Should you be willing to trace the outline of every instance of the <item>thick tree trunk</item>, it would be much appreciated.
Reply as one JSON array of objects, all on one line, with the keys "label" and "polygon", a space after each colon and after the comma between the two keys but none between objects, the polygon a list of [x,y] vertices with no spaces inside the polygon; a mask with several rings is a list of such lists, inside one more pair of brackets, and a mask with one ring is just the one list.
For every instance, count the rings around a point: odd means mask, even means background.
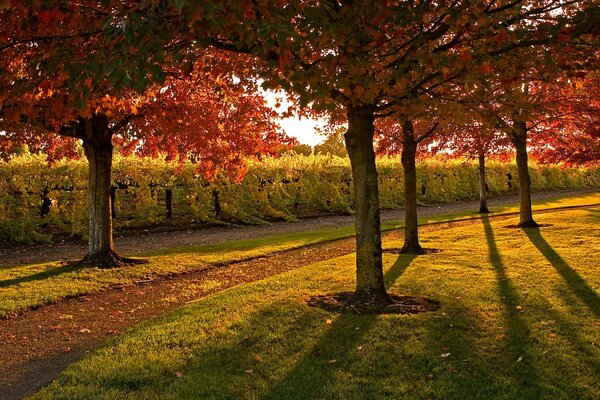
[{"label": "thick tree trunk", "polygon": [[107,118],[102,116],[95,116],[91,119],[86,119],[81,122],[85,127],[83,146],[89,164],[88,181],[88,214],[89,226],[88,253],[82,262],[93,266],[108,267],[123,265],[123,259],[115,253],[113,246],[111,204],[111,177],[113,148],[112,143],[112,133],[109,128]]},{"label": "thick tree trunk", "polygon": [[345,141],[351,163],[354,186],[356,238],[356,290],[349,303],[357,306],[378,308],[394,303],[388,295],[385,288],[382,263],[382,253],[378,185],[378,181],[373,144],[374,130],[374,119],[373,110],[367,107],[347,108],[348,129],[345,135]]},{"label": "thick tree trunk", "polygon": [[535,227],[539,225],[533,219],[531,200],[531,181],[528,168],[527,141],[527,130],[525,122],[519,121],[515,121],[513,131],[511,135],[511,140],[516,150],[516,157],[519,179],[519,192],[520,218],[519,227]]},{"label": "thick tree trunk", "polygon": [[415,140],[414,133],[414,129],[412,121],[403,121],[403,144],[401,158],[404,173],[405,223],[404,233],[405,231],[404,244],[400,252],[411,254],[420,254],[424,253],[424,249],[420,246],[418,233],[417,196],[416,152],[418,143]]},{"label": "thick tree trunk", "polygon": [[485,155],[481,150],[478,155],[479,167],[479,180],[480,202],[479,213],[490,213],[487,205],[487,193],[486,176]]}]

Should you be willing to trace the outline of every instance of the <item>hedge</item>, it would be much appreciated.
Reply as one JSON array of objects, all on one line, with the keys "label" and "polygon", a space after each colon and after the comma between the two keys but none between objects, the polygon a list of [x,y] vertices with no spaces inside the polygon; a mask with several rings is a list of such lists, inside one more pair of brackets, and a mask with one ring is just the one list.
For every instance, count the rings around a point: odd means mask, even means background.
[{"label": "hedge", "polygon": [[[249,162],[249,170],[241,182],[235,183],[224,174],[219,175],[215,181],[209,182],[195,172],[196,166],[190,162],[181,163],[160,158],[146,158],[116,155],[114,159],[113,176],[114,210],[117,226],[151,224],[163,221],[172,215],[184,220],[209,221],[239,221],[247,223],[261,223],[274,218],[293,220],[301,216],[331,212],[351,213],[353,205],[351,172],[348,159],[327,155],[289,155]],[[85,160],[62,160],[50,165],[43,154],[23,154],[0,162],[0,240],[28,242],[49,239],[42,227],[49,226],[56,230],[74,234],[85,234],[87,223],[87,164]],[[419,199],[421,203],[441,203],[477,198],[479,192],[477,166],[472,160],[432,158],[417,163]],[[588,187],[600,187],[600,168],[571,167],[531,164],[530,169],[533,190],[573,189]],[[378,162],[381,207],[394,209],[403,207],[403,173],[399,157],[381,157]],[[518,177],[516,164],[490,160],[487,164],[488,188],[491,195],[517,191]]]}]

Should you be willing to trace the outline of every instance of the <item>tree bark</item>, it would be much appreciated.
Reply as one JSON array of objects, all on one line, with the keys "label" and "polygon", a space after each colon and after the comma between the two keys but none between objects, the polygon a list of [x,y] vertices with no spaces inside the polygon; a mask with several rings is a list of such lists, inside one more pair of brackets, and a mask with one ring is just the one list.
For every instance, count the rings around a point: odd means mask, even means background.
[{"label": "tree bark", "polygon": [[478,156],[479,167],[478,165],[479,173],[479,180],[480,202],[479,213],[490,213],[487,204],[487,192],[486,177],[485,154],[483,151],[479,151]]},{"label": "tree bark", "polygon": [[531,200],[531,181],[528,168],[527,141],[527,128],[525,122],[516,120],[513,129],[511,136],[511,140],[516,150],[516,158],[519,180],[519,193],[520,215],[520,221],[518,225],[521,227],[535,227],[539,226],[533,219]]},{"label": "tree bark", "polygon": [[165,198],[166,216],[168,218],[172,218],[172,189],[166,189],[165,192]]},{"label": "tree bark", "polygon": [[403,144],[401,158],[404,174],[404,194],[405,202],[404,209],[405,211],[404,244],[400,252],[411,254],[423,254],[424,250],[419,243],[418,228],[417,198],[416,152],[418,143],[416,141],[414,135],[414,127],[412,121],[405,119],[402,123]]},{"label": "tree bark", "polygon": [[372,109],[368,107],[347,107],[348,129],[344,136],[350,160],[354,185],[356,240],[356,290],[349,303],[356,306],[371,308],[379,308],[394,303],[388,295],[385,288],[382,263],[382,253],[379,204],[378,181],[373,144],[374,130],[374,114]]},{"label": "tree bark", "polygon": [[42,190],[41,199],[40,217],[44,218],[48,215],[50,211],[51,203],[50,199],[48,198],[49,190],[47,187]]},{"label": "tree bark", "polygon": [[105,116],[94,116],[91,118],[80,121],[84,128],[83,141],[84,151],[89,164],[88,181],[88,215],[89,227],[88,252],[82,262],[90,265],[102,267],[112,267],[122,265],[124,261],[114,250],[112,231],[111,196],[112,147],[112,133],[109,127],[108,120]]}]

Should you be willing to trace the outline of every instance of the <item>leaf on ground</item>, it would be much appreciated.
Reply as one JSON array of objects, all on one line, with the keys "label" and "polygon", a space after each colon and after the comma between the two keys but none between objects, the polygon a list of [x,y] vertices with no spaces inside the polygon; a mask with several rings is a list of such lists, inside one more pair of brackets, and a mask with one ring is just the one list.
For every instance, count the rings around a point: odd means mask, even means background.
[{"label": "leaf on ground", "polygon": [[439,357],[443,358],[446,358],[450,356],[452,354],[449,352],[447,353],[440,354],[442,355]]}]

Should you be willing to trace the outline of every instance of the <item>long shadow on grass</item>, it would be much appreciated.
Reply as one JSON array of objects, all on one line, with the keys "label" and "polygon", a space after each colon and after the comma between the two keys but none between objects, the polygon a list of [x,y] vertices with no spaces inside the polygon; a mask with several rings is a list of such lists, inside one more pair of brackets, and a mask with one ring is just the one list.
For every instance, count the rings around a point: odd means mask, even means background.
[{"label": "long shadow on grass", "polygon": [[572,269],[569,265],[551,246],[542,236],[538,228],[528,228],[523,230],[530,240],[562,277],[568,285],[570,289],[582,302],[586,304],[597,317],[600,317],[600,297],[585,281],[577,272]]},{"label": "long shadow on grass", "polygon": [[[576,356],[571,358],[571,362],[582,363],[594,371],[590,373],[583,372],[582,374],[587,376],[593,385],[594,377],[600,376],[600,351],[589,338],[584,337],[585,331],[581,326],[581,317],[573,313],[563,314],[555,310],[548,301],[544,301],[544,307],[548,322],[554,331],[558,333],[559,340],[563,337],[567,339],[567,343],[572,348],[570,353]],[[559,357],[563,356],[562,352],[553,352],[549,355],[553,357]],[[571,368],[581,371],[581,366],[575,366]],[[588,322],[588,325],[593,326],[593,322]],[[595,329],[590,327],[589,332]],[[564,360],[560,365],[564,366]],[[567,295],[566,301],[570,300]],[[574,395],[573,398],[578,398]]]},{"label": "long shadow on grass", "polygon": [[0,281],[0,288],[3,288],[22,283],[35,281],[47,279],[56,276],[60,275],[64,273],[72,272],[82,268],[82,266],[74,263],[70,263],[65,265],[57,267],[47,269],[43,271],[33,274],[16,278],[9,279]]},{"label": "long shadow on grass", "polygon": [[[304,399],[331,398],[332,394],[324,393],[324,389],[333,382],[336,374],[347,370],[352,367],[353,352],[358,353],[360,346],[368,344],[368,332],[379,317],[375,315],[368,315],[342,314],[333,322],[331,326],[319,339],[318,343],[311,349],[310,353],[300,360],[290,372],[267,393],[259,398],[264,399]],[[385,274],[386,286],[391,286],[406,270],[410,264],[416,257],[415,255],[400,255],[398,259]],[[363,375],[367,382],[369,375],[377,372],[366,370]],[[363,391],[368,390],[363,387]]]},{"label": "long shadow on grass", "polygon": [[521,389],[526,390],[534,390],[534,393],[528,393],[533,398],[539,395],[535,390],[538,379],[536,371],[528,346],[529,339],[528,329],[523,319],[519,314],[522,307],[519,301],[516,288],[509,279],[506,273],[506,267],[503,260],[496,243],[494,233],[488,217],[483,217],[482,221],[484,228],[490,261],[494,270],[496,276],[500,298],[504,305],[503,315],[507,326],[506,331],[506,340],[507,350],[510,355],[512,367],[510,372],[517,381]]}]

